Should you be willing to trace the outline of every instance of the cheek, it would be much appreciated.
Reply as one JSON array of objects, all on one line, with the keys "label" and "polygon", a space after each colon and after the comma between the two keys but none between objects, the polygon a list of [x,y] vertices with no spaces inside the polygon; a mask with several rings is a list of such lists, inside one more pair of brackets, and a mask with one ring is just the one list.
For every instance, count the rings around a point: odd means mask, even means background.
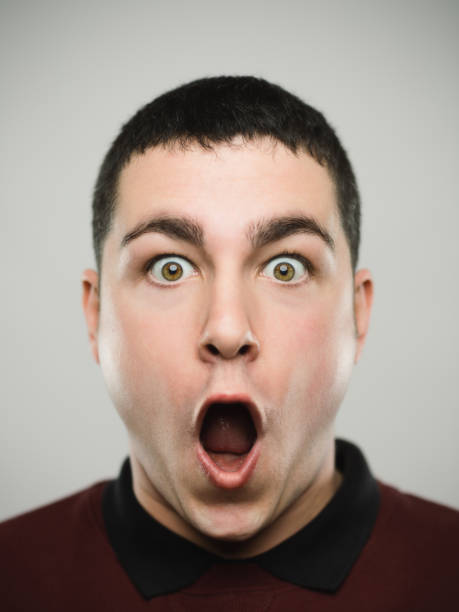
[{"label": "cheek", "polygon": [[287,318],[283,335],[277,334],[273,339],[273,343],[276,347],[277,362],[270,365],[273,372],[278,372],[277,380],[278,392],[286,400],[280,402],[288,411],[293,405],[309,420],[326,420],[326,415],[333,416],[338,408],[346,390],[353,366],[355,350],[355,339],[353,313],[350,301],[343,298],[340,304],[335,298],[312,305],[302,312]]},{"label": "cheek", "polygon": [[298,325],[298,329],[296,337],[296,350],[299,357],[299,361],[303,360],[303,365],[310,374],[310,382],[317,386],[319,391],[327,382],[331,384],[335,378],[338,383],[344,374],[348,373],[353,360],[355,345],[353,319],[350,313],[349,314],[321,309],[320,311],[312,313],[302,325]]},{"label": "cheek", "polygon": [[110,395],[127,426],[139,427],[139,421],[143,427],[152,421],[165,427],[168,419],[172,418],[171,407],[183,405],[183,379],[189,377],[190,357],[186,350],[189,343],[184,340],[184,334],[189,327],[183,324],[183,317],[170,311],[158,310],[140,306],[118,296],[117,300],[105,300],[101,314],[101,322],[99,330],[99,349],[101,366]]}]

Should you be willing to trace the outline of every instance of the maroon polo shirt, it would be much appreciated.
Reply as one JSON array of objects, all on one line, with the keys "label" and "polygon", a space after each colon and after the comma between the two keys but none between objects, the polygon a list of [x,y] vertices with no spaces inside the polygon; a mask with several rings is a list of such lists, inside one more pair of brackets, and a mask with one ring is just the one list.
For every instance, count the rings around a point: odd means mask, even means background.
[{"label": "maroon polo shirt", "polygon": [[335,610],[408,611],[455,610],[459,608],[459,512],[399,491],[374,479],[361,452],[349,442],[337,440],[337,467],[343,475],[343,482],[334,497],[317,517],[289,539],[265,553],[244,561],[225,561],[207,552],[168,530],[144,511],[133,494],[130,464],[127,458],[116,480],[100,483],[57,502],[8,520],[0,525],[0,611],[43,611],[105,610],[113,612],[145,610],[196,611],[268,611],[313,610],[318,612]]}]

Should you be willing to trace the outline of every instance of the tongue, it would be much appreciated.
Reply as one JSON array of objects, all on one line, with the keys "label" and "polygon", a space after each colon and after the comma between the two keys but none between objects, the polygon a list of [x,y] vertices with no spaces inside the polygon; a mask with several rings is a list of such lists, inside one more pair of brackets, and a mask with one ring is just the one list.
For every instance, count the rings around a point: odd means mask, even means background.
[{"label": "tongue", "polygon": [[241,404],[215,404],[210,407],[204,420],[201,436],[201,441],[206,451],[217,453],[229,453],[241,455],[248,453],[254,442],[256,437],[256,432],[251,418],[245,406]]}]

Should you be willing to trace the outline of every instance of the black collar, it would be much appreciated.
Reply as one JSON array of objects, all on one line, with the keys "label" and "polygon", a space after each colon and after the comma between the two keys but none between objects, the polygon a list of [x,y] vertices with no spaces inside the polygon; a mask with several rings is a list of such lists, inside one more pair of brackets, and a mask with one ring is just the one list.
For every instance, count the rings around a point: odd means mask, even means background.
[{"label": "black collar", "polygon": [[[336,440],[336,466],[343,476],[343,481],[338,491],[321,513],[297,533],[272,549],[250,560],[280,579],[307,588],[331,592],[336,591],[347,576],[371,533],[379,508],[379,489],[360,450],[352,444],[343,440]],[[131,580],[145,599],[177,591],[195,582],[212,564],[220,562],[220,558],[204,550],[167,529],[150,516],[138,502],[133,492],[130,463],[128,457],[123,464],[118,478],[108,483],[103,493],[102,506],[103,515],[110,542],[121,564]]]}]

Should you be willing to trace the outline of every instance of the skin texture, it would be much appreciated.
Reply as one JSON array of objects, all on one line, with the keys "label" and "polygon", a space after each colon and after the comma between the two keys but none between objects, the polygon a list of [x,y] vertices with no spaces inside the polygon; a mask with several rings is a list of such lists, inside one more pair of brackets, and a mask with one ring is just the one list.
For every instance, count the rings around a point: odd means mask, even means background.
[{"label": "skin texture", "polygon": [[[293,154],[282,145],[263,140],[219,146],[208,152],[195,145],[187,150],[156,148],[134,157],[121,174],[116,213],[104,246],[101,282],[93,269],[83,273],[83,303],[93,355],[102,369],[109,393],[129,433],[135,495],[146,510],[170,529],[204,547],[226,557],[243,558],[265,551],[299,530],[327,504],[341,482],[334,466],[334,420],[367,334],[373,288],[368,270],[352,273],[349,250],[337,210],[334,186],[326,169],[305,153]],[[216,393],[247,394],[257,406],[260,421],[258,461],[248,481],[230,490],[215,485],[203,469],[197,454],[199,435],[198,419],[203,401]],[[255,249],[247,236],[247,226],[279,215],[310,216],[333,238],[333,250],[320,236],[302,231]],[[157,232],[145,232],[123,246],[123,238],[141,223],[159,215],[188,217],[203,226],[203,247]],[[298,269],[293,281],[278,280],[267,263],[285,250],[297,252],[311,262],[311,272],[289,256],[281,259]],[[185,274],[177,281],[166,281],[157,265],[154,276],[148,262],[163,253],[177,255],[190,261],[174,260],[184,266]]]}]

